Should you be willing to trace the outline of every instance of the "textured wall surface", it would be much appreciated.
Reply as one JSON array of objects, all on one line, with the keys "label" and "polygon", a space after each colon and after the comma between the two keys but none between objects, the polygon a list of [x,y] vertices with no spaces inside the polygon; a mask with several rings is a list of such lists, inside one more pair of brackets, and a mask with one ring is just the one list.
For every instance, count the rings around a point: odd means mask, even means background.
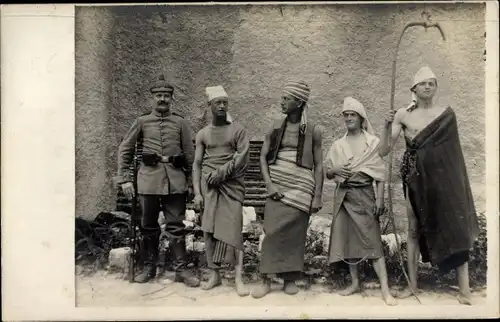
[{"label": "textured wall surface", "polygon": [[[80,8],[76,13],[76,43],[77,199],[77,216],[94,217],[98,211],[113,209],[116,192],[111,185],[111,177],[116,171],[116,153],[119,142],[134,118],[149,109],[148,84],[160,71],[164,71],[175,85],[175,109],[190,119],[194,133],[208,120],[204,90],[208,86],[222,84],[230,95],[230,107],[233,117],[244,124],[253,138],[261,138],[273,119],[281,116],[277,108],[283,85],[289,79],[303,79],[312,87],[309,118],[321,125],[324,131],[324,152],[343,133],[344,127],[340,115],[343,97],[352,95],[364,104],[374,128],[380,133],[383,123],[383,116],[389,108],[393,50],[400,32],[407,21],[421,21],[421,11],[430,12],[432,21],[440,22],[448,39],[444,43],[436,29],[412,28],[405,34],[399,51],[395,103],[398,108],[409,103],[409,90],[414,74],[423,65],[429,65],[438,77],[439,87],[436,99],[437,104],[450,104],[457,112],[462,144],[479,211],[484,208],[484,48],[484,6],[480,4],[411,5],[384,5],[192,6],[168,6],[97,8]],[[403,213],[402,195],[397,172],[403,146],[402,139],[395,154],[395,212]],[[325,188],[326,214],[331,208],[331,185],[327,183]]]},{"label": "textured wall surface", "polygon": [[111,208],[114,191],[109,176],[112,170],[108,168],[108,151],[115,150],[114,141],[107,138],[115,136],[108,128],[108,118],[109,110],[113,103],[111,99],[112,77],[110,68],[113,64],[108,60],[111,55],[111,32],[113,20],[107,9],[103,8],[93,8],[75,11],[77,17],[75,25],[76,34],[75,81],[76,113],[76,142],[76,216],[93,217],[100,211]]}]

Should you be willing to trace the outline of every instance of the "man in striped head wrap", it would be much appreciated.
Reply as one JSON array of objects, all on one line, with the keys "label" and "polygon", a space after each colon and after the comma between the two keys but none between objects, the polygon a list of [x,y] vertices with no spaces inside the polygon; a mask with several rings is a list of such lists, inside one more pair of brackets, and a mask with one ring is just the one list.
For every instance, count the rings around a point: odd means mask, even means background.
[{"label": "man in striped head wrap", "polygon": [[290,103],[289,97],[285,96],[290,96],[294,98],[299,103],[296,107],[301,109],[300,128],[303,132],[307,123],[307,103],[309,99],[310,92],[310,88],[305,82],[301,81],[291,81],[286,84],[284,89],[284,93],[283,100]]},{"label": "man in striped head wrap", "polygon": [[271,281],[269,276],[275,274],[284,279],[284,293],[291,295],[295,294],[299,291],[295,282],[300,277],[304,262],[305,243],[310,214],[319,211],[322,206],[323,168],[322,151],[322,130],[306,119],[306,112],[310,91],[309,86],[301,81],[290,81],[285,86],[281,104],[282,112],[287,115],[284,120],[276,120],[264,139],[260,157],[261,173],[266,186],[269,197],[266,201],[264,213],[264,231],[265,235],[262,244],[260,271],[264,276],[262,285],[251,293],[254,298],[261,298],[271,291]]}]

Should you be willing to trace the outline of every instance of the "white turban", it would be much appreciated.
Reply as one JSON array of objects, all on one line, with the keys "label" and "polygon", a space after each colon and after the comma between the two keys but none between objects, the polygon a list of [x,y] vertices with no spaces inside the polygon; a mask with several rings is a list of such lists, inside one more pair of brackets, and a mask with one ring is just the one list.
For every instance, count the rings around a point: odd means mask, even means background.
[{"label": "white turban", "polygon": [[412,100],[410,104],[407,108],[407,110],[409,110],[413,109],[416,105],[417,101],[417,97],[413,90],[418,84],[427,79],[436,79],[437,81],[437,78],[433,72],[428,66],[423,66],[425,67],[420,68],[418,72],[415,74],[412,86],[410,90],[411,90],[411,92]]},{"label": "white turban", "polygon": [[[216,86],[208,87],[206,89],[206,93],[208,102],[210,102],[215,99],[218,98],[228,98],[228,95],[221,84]],[[233,119],[232,118],[228,112],[226,112],[226,120],[228,123],[232,123]]]},{"label": "white turban", "polygon": [[343,106],[342,113],[346,111],[353,111],[360,115],[362,119],[361,125],[363,130],[364,130],[370,134],[374,136],[374,132],[372,127],[367,117],[367,115],[364,107],[361,102],[360,102],[352,97],[346,97],[344,100]]}]

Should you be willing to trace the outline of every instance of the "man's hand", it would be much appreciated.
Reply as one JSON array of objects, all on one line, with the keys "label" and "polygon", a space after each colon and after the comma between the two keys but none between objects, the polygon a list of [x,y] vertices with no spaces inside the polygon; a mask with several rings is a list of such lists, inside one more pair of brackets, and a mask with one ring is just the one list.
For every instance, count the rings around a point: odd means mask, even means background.
[{"label": "man's hand", "polygon": [[283,195],[274,184],[273,185],[272,183],[267,186],[268,193],[270,198],[274,200],[278,200],[284,197],[283,196]]},{"label": "man's hand", "polygon": [[204,201],[202,195],[199,194],[194,196],[193,205],[194,203],[194,211],[198,213],[200,213],[203,209],[204,205]]},{"label": "man's hand", "polygon": [[344,166],[338,170],[338,175],[346,179],[350,178],[353,174],[353,172],[348,168]]},{"label": "man's hand", "polygon": [[126,182],[121,185],[122,190],[127,199],[131,200],[134,196],[135,194],[134,187],[132,182]]},{"label": "man's hand", "polygon": [[329,179],[333,179],[335,177],[336,173],[334,169],[330,167],[329,166],[326,170],[326,177]]},{"label": "man's hand", "polygon": [[384,213],[385,209],[384,203],[384,199],[382,198],[377,198],[376,203],[374,210],[374,214],[376,219],[378,220]]},{"label": "man's hand", "polygon": [[311,213],[316,213],[320,211],[322,207],[322,203],[320,199],[315,197],[312,202],[311,211]]},{"label": "man's hand", "polygon": [[385,120],[386,124],[392,124],[394,121],[395,115],[397,111],[395,110],[390,110],[386,115]]},{"label": "man's hand", "polygon": [[216,187],[220,184],[220,180],[218,176],[212,174],[207,177],[207,182],[208,186],[212,188]]}]

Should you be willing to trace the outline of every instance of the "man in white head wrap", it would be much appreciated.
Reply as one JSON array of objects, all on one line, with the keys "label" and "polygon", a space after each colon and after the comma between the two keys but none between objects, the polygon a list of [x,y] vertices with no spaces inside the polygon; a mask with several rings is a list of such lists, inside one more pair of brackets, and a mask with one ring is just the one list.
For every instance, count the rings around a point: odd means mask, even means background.
[{"label": "man in white head wrap", "polygon": [[437,79],[434,73],[433,72],[428,66],[424,66],[415,74],[412,86],[410,89],[411,93],[411,102],[407,108],[408,112],[416,108],[417,102],[417,95],[415,92],[416,86],[427,80],[434,80],[436,87],[437,85]]},{"label": "man in white head wrap", "polygon": [[[341,138],[334,142],[327,155],[327,179],[333,179],[336,183],[333,217],[329,251],[329,264],[350,261],[355,262],[361,258],[373,260],[373,264],[381,284],[382,297],[387,305],[395,305],[396,301],[390,294],[378,218],[384,212],[384,185],[386,173],[385,165],[379,154],[379,139],[374,135],[364,107],[359,101],[351,97],[346,97],[344,103],[342,111],[347,129],[347,133]],[[339,294],[343,295],[350,295],[360,291],[358,268],[356,262],[349,265],[352,281],[352,285]]]},{"label": "man in white head wrap", "polygon": [[[207,98],[209,105],[220,103],[220,101],[225,102],[227,102],[228,98],[228,95],[224,89],[223,86],[220,85],[216,86],[207,87],[206,92]],[[226,105],[226,111],[225,109],[226,117],[226,121],[227,123],[231,123],[233,121],[231,116],[230,115],[227,111],[227,103]]]},{"label": "man in white head wrap", "polygon": [[219,271],[225,264],[234,265],[236,273],[235,285],[238,295],[245,296],[249,294],[243,283],[243,251],[242,228],[243,205],[245,194],[244,176],[248,162],[249,141],[245,128],[237,122],[233,121],[227,112],[228,108],[228,96],[222,86],[206,87],[207,100],[212,113],[212,124],[206,126],[197,133],[195,157],[193,169],[194,208],[202,213],[201,227],[204,233],[207,263],[212,272],[208,282],[202,288],[208,290],[221,284],[221,276]]},{"label": "man in white head wrap", "polygon": [[388,154],[403,132],[407,148],[404,154],[400,170],[407,207],[408,224],[408,270],[410,282],[409,288],[400,293],[399,297],[407,297],[412,295],[412,290],[417,291],[417,271],[419,255],[422,255],[422,262],[430,262],[445,272],[456,268],[459,282],[458,302],[462,304],[471,305],[471,295],[469,287],[468,268],[469,251],[479,234],[478,222],[459,138],[456,116],[451,107],[436,106],[433,101],[437,88],[436,76],[429,67],[424,66],[415,75],[411,89],[412,95],[412,102],[408,107],[389,112],[386,118],[385,132],[381,141],[380,155],[384,156]]}]

